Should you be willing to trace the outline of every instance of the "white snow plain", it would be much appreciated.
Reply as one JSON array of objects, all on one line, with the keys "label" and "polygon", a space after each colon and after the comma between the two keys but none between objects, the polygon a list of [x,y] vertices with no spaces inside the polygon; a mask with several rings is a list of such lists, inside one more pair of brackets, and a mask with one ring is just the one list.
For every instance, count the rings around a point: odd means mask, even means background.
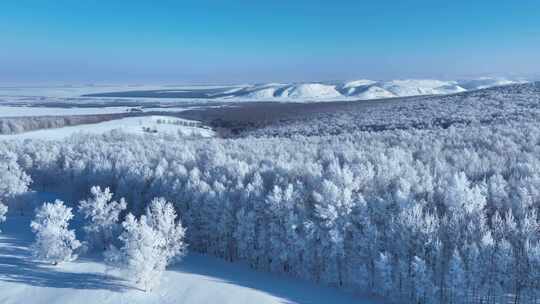
[{"label": "white snow plain", "polygon": [[87,85],[43,85],[27,86],[29,85],[0,86],[0,97],[23,96],[31,97],[36,96],[61,97],[65,98],[76,97],[87,94],[106,92],[140,91],[149,90],[174,90],[179,91],[216,88],[228,88],[231,86],[197,85],[145,85],[129,84],[111,85],[89,84]]},{"label": "white snow plain", "polygon": [[106,266],[99,256],[82,257],[76,261],[53,266],[36,261],[31,255],[29,247],[34,239],[29,226],[30,221],[29,217],[11,215],[6,222],[1,225],[3,231],[0,235],[0,303],[7,304],[31,303],[36,304],[76,303],[81,304],[139,304],[167,304],[171,303],[198,304],[295,304],[360,303],[365,304],[378,303],[374,300],[361,298],[335,289],[276,275],[255,271],[240,263],[228,263],[220,259],[198,254],[190,254],[179,264],[172,267],[165,272],[160,285],[150,292],[143,292],[120,278],[118,271]]},{"label": "white snow plain", "polygon": [[0,106],[0,117],[20,117],[43,116],[60,116],[83,115],[91,115],[108,114],[125,113],[129,111],[130,107],[74,107],[70,108],[60,107],[43,107],[21,106]]}]

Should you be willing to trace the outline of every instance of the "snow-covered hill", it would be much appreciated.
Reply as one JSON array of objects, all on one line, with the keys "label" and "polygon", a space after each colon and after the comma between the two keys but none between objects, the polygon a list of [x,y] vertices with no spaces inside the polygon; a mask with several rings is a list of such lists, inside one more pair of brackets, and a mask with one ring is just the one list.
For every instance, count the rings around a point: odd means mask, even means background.
[{"label": "snow-covered hill", "polygon": [[502,78],[479,78],[481,79],[463,80],[410,79],[405,79],[385,81],[376,81],[364,79],[345,82],[339,82],[327,83],[323,82],[301,83],[268,83],[248,85],[240,85],[218,88],[208,88],[202,87],[177,89],[164,89],[156,91],[133,91],[87,95],[93,97],[137,97],[191,99],[207,99],[235,101],[286,101],[303,102],[345,100],[364,100],[425,95],[436,95],[451,94],[497,86],[521,83],[525,81]]},{"label": "snow-covered hill", "polygon": [[124,104],[146,104],[151,103],[162,104],[170,102],[175,103],[197,103],[201,101],[254,101],[307,102],[353,100],[366,100],[425,95],[441,95],[527,82],[522,79],[498,78],[483,77],[477,79],[455,80],[420,79],[406,79],[379,81],[364,79],[341,82],[278,83],[242,84],[217,86],[213,85],[205,85],[193,86],[187,85],[125,86],[52,87],[0,87],[0,104],[63,103],[74,104],[78,103],[97,104],[119,103]]},{"label": "snow-covered hill", "polygon": [[422,95],[434,95],[458,93],[466,90],[459,85],[457,81],[425,80],[396,80],[387,82],[380,83],[380,86],[398,97]]},{"label": "snow-covered hill", "polygon": [[378,86],[366,86],[368,87],[355,88],[354,93],[352,93],[346,96],[353,96],[361,100],[379,99],[397,97],[397,95],[385,89]]},{"label": "snow-covered hill", "polygon": [[334,86],[322,84],[314,83],[309,83],[307,84],[301,84],[292,86],[288,88],[283,92],[282,97],[295,98],[295,99],[310,98],[320,99],[329,98],[337,98],[341,97],[341,95]]},{"label": "snow-covered hill", "polygon": [[349,99],[365,100],[398,97],[402,97],[424,95],[437,95],[457,93],[496,86],[506,85],[524,82],[523,80],[513,80],[501,78],[479,78],[481,79],[450,81],[446,81],[430,79],[411,79],[384,81],[376,81],[364,79],[351,81],[342,83],[310,83],[288,84],[264,84],[254,85],[241,90],[237,90],[231,93],[222,94],[221,97],[228,98],[236,98],[260,100],[288,100],[303,101]]},{"label": "snow-covered hill", "polygon": [[503,78],[497,78],[484,77],[480,78],[460,81],[459,84],[461,87],[467,90],[483,89],[491,87],[508,85],[513,84],[526,82],[523,80],[514,80]]}]

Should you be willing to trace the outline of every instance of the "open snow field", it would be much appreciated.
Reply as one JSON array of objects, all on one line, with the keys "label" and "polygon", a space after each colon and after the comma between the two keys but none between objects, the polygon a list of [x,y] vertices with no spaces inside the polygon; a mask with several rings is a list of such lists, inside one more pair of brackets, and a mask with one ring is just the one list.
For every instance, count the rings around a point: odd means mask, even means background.
[{"label": "open snow field", "polygon": [[219,89],[225,86],[212,86],[206,85],[204,86],[188,85],[134,85],[124,84],[126,85],[73,85],[67,86],[61,85],[55,86],[51,85],[35,86],[0,86],[0,97],[4,97],[23,96],[30,97],[34,96],[61,97],[65,98],[78,97],[82,95],[99,93],[104,92],[118,92],[140,90],[173,90],[181,92],[186,90],[205,89]]},{"label": "open snow field", "polygon": [[252,270],[240,263],[228,263],[216,258],[191,253],[179,264],[166,271],[159,286],[152,292],[144,292],[119,278],[117,271],[109,268],[101,262],[99,257],[92,258],[82,257],[77,261],[54,266],[41,263],[32,258],[29,247],[33,240],[33,235],[29,229],[30,217],[10,216],[6,223],[1,224],[0,245],[0,303],[7,304],[31,303],[36,304],[72,303],[83,304],[91,303],[108,304],[166,304],[170,303],[201,304],[285,304],[302,303],[311,304],[346,303],[367,304],[376,302],[362,299],[335,289]]},{"label": "open snow field", "polygon": [[138,117],[130,117],[92,124],[83,124],[81,125],[31,131],[17,134],[0,135],[0,140],[5,139],[7,140],[12,139],[22,140],[29,139],[37,139],[60,140],[78,134],[102,134],[117,130],[130,134],[145,135],[143,134],[177,135],[185,137],[212,137],[216,134],[212,130],[198,126],[197,122],[168,116],[142,116]]}]

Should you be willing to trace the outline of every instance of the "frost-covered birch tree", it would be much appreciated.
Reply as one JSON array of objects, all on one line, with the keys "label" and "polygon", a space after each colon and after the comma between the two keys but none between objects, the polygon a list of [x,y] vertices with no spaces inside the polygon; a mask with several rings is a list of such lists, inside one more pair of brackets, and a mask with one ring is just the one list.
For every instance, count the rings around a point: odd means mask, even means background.
[{"label": "frost-covered birch tree", "polygon": [[144,290],[149,291],[159,284],[160,278],[166,267],[172,263],[179,261],[185,252],[186,246],[184,242],[184,229],[175,212],[172,204],[161,198],[157,198],[152,201],[145,214],[138,219],[129,213],[122,224],[123,230],[119,238],[123,245],[119,249],[111,248],[106,254],[107,259],[113,264],[123,269],[126,277]]},{"label": "frost-covered birch tree", "polygon": [[79,202],[79,210],[86,221],[83,227],[90,246],[94,248],[105,250],[108,246],[112,244],[120,227],[118,223],[120,213],[127,208],[127,204],[123,198],[118,201],[112,201],[113,193],[110,192],[109,188],[102,189],[98,186],[93,186],[90,191],[93,197]]},{"label": "frost-covered birch tree", "polygon": [[72,209],[65,206],[62,201],[57,200],[53,203],[46,202],[36,211],[36,215],[30,226],[37,237],[31,247],[33,255],[37,258],[51,263],[54,265],[63,262],[76,260],[77,256],[74,252],[82,244],[76,239],[74,230],[69,230],[69,221],[73,218]]}]

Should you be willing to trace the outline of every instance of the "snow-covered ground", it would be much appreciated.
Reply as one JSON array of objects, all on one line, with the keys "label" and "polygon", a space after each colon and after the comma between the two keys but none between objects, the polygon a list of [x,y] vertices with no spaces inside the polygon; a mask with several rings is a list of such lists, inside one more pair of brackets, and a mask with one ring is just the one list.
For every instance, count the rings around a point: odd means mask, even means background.
[{"label": "snow-covered ground", "polygon": [[126,133],[142,135],[145,134],[160,134],[179,135],[189,137],[212,137],[216,134],[212,130],[198,126],[198,122],[167,116],[143,116],[139,117],[130,117],[92,124],[87,124],[49,129],[45,129],[16,134],[0,135],[0,140],[5,139],[15,139],[19,140],[30,139],[41,139],[58,140],[66,138],[76,134],[103,134],[115,130],[119,130]]},{"label": "snow-covered ground", "polygon": [[197,254],[190,254],[179,264],[172,267],[165,272],[160,285],[151,292],[143,292],[121,278],[118,272],[102,263],[99,257],[82,257],[76,261],[53,266],[42,263],[32,258],[29,247],[34,239],[29,227],[30,217],[9,216],[7,222],[0,225],[3,232],[0,235],[0,303],[9,304],[31,303],[35,304],[76,303],[81,304],[96,303],[103,304],[172,303],[195,304],[228,304],[302,303],[317,304],[340,303],[371,304],[377,301],[365,299],[334,289],[275,275],[255,271],[242,264],[225,262],[219,259]]}]

